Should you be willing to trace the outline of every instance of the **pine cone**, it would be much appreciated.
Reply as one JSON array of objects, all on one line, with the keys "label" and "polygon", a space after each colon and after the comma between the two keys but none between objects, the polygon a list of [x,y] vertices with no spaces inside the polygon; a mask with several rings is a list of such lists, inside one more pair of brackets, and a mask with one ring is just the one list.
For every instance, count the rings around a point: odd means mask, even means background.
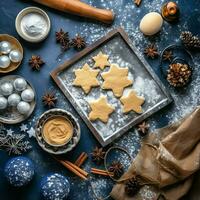
[{"label": "pine cone", "polygon": [[192,33],[188,31],[185,31],[181,33],[180,38],[183,43],[184,44],[186,48],[196,49],[200,49],[200,38],[197,38],[199,37],[193,35]]},{"label": "pine cone", "polygon": [[140,190],[141,186],[138,180],[134,177],[134,178],[127,180],[126,184],[125,185],[125,193],[129,196],[133,196]]},{"label": "pine cone", "polygon": [[181,87],[185,85],[186,85],[189,80],[189,79],[191,76],[191,72],[192,72],[190,67],[186,64],[178,63],[174,63],[169,65],[169,71],[168,69],[167,79],[170,84],[171,85],[175,87]]}]

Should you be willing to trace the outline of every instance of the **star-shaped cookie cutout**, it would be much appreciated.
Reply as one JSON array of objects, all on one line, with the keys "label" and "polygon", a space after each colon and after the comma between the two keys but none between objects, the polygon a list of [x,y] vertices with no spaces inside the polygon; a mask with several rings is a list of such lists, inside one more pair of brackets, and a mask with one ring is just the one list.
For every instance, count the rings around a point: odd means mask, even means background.
[{"label": "star-shaped cookie cutout", "polygon": [[99,72],[99,70],[95,70],[91,69],[87,63],[81,68],[83,69],[79,69],[75,70],[75,75],[76,77],[74,81],[73,80],[73,85],[76,86],[78,86],[82,88],[86,94],[88,94],[92,87],[96,87],[99,86],[99,82],[98,82],[97,78],[96,78]]},{"label": "star-shaped cookie cutout", "polygon": [[102,83],[102,88],[105,89],[111,89],[116,97],[121,97],[123,93],[124,88],[129,86],[133,84],[132,83],[133,81],[128,79],[128,68],[121,68],[116,64],[111,64],[110,70],[107,72],[103,72],[101,75],[104,80],[103,85]]},{"label": "star-shaped cookie cutout", "polygon": [[145,99],[143,97],[139,96],[137,96],[136,92],[134,90],[130,90],[127,96],[122,96],[120,99],[120,100],[123,105],[123,112],[126,113],[127,113],[133,110],[134,111],[139,114],[143,112],[142,109],[141,105],[144,103]]},{"label": "star-shaped cookie cutout", "polygon": [[97,54],[99,55],[94,56],[93,59],[95,61],[94,68],[98,68],[99,67],[102,71],[106,66],[110,66],[110,64],[108,60],[108,58],[109,56],[105,54],[104,55],[101,51]]},{"label": "star-shaped cookie cutout", "polygon": [[110,114],[114,111],[114,107],[111,106],[107,101],[107,100],[106,96],[101,96],[99,99],[89,102],[89,104],[91,108],[91,112],[89,114],[89,119],[92,121],[94,121],[98,119],[105,123],[108,121],[109,117]]}]

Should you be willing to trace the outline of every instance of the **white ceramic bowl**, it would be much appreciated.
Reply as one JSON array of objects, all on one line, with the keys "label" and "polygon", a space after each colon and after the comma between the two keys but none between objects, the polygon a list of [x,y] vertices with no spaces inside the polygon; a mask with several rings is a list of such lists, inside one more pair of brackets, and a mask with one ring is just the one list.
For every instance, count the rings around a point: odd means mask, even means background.
[{"label": "white ceramic bowl", "polygon": [[[37,7],[28,7],[19,12],[19,13],[16,18],[15,23],[16,30],[21,37],[25,40],[29,42],[35,43],[40,42],[45,39],[48,35],[50,30],[51,24],[50,20],[46,12],[41,9]],[[35,36],[31,36],[26,33],[23,29],[21,25],[22,18],[26,15],[31,13],[37,13],[43,16],[47,23],[47,27],[45,32],[41,35]]]}]

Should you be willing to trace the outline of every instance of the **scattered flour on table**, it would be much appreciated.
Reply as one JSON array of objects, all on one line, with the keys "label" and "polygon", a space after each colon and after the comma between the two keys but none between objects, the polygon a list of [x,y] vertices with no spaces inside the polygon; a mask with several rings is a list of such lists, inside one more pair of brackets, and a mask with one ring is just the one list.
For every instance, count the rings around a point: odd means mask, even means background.
[{"label": "scattered flour on table", "polygon": [[155,199],[157,195],[155,195],[157,194],[152,191],[150,191],[150,186],[145,186],[140,190],[140,194],[143,200],[151,200]]},{"label": "scattered flour on table", "polygon": [[134,88],[138,93],[138,94],[145,97],[148,101],[148,103],[154,104],[155,105],[161,97],[161,96],[157,91],[154,80],[150,80],[139,76],[135,79],[133,86]]},{"label": "scattered flour on table", "polygon": [[[108,178],[96,177],[91,180],[91,185],[89,187],[89,191],[88,191],[91,197],[93,197],[93,199],[97,199],[95,198],[97,197],[101,199],[103,199],[107,196],[108,196],[111,191],[113,184],[113,182]],[[94,194],[95,191],[95,196]]]}]

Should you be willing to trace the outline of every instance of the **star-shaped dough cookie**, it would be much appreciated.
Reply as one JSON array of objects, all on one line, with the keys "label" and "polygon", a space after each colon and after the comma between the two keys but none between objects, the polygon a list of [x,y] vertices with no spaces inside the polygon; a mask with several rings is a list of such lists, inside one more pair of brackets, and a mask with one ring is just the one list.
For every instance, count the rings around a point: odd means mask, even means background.
[{"label": "star-shaped dough cookie", "polygon": [[109,117],[109,116],[114,110],[114,108],[109,104],[108,104],[106,96],[101,96],[99,99],[89,102],[89,104],[92,110],[91,111],[89,114],[89,118],[92,122],[93,121],[98,119],[105,123],[108,121]]},{"label": "star-shaped dough cookie", "polygon": [[107,72],[103,72],[101,75],[104,80],[103,85],[102,83],[102,88],[105,89],[111,89],[116,97],[121,97],[123,93],[124,88],[132,84],[132,80],[129,80],[128,77],[128,68],[121,68],[116,64],[111,64],[110,70]]},{"label": "star-shaped dough cookie", "polygon": [[137,96],[136,92],[134,90],[130,90],[127,96],[122,96],[120,99],[120,100],[123,105],[123,112],[126,113],[131,111],[132,110],[136,112],[137,113],[141,113],[143,112],[142,109],[141,105],[144,103],[145,99],[143,97],[139,96]]},{"label": "star-shaped dough cookie", "polygon": [[87,63],[81,68],[83,69],[79,69],[75,70],[75,75],[76,77],[74,81],[73,80],[73,85],[76,86],[78,86],[82,88],[87,95],[93,86],[94,87],[99,86],[99,82],[98,82],[97,78],[96,78],[99,72],[99,70],[95,70],[91,69]]},{"label": "star-shaped dough cookie", "polygon": [[95,61],[94,68],[97,68],[98,67],[103,70],[106,66],[110,66],[110,62],[109,64],[108,59],[109,56],[105,54],[104,54],[100,51],[97,56],[94,56],[93,59]]}]

